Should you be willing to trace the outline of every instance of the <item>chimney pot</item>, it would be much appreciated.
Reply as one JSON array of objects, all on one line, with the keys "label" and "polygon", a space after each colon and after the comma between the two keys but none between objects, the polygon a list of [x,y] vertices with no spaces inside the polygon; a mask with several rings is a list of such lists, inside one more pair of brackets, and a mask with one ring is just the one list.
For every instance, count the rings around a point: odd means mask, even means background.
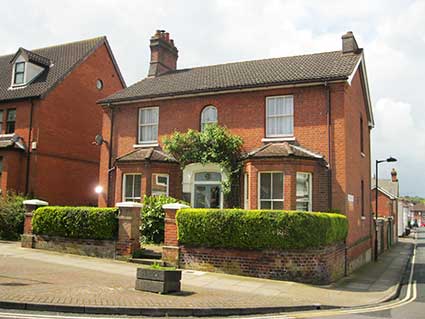
[{"label": "chimney pot", "polygon": [[170,35],[167,31],[165,34],[165,39],[168,43],[170,39],[169,36]]},{"label": "chimney pot", "polygon": [[391,172],[392,183],[393,182],[398,182],[397,173],[397,172],[394,167]]}]

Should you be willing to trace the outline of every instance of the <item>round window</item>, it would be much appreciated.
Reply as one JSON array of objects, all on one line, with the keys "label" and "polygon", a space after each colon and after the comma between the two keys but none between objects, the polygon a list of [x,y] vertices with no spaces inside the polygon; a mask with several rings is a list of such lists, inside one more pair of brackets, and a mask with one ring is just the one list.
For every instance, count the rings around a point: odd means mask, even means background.
[{"label": "round window", "polygon": [[103,86],[103,81],[99,79],[96,81],[96,87],[98,90],[102,90]]}]

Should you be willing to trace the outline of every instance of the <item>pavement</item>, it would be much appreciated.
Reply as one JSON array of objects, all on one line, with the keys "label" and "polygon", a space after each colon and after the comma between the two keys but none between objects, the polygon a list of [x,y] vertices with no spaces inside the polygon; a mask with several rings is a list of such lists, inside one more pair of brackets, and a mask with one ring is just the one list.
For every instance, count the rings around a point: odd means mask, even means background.
[{"label": "pavement", "polygon": [[87,313],[115,313],[149,315],[222,315],[267,313],[315,309],[321,305],[322,308],[362,306],[379,303],[397,296],[401,276],[405,269],[411,253],[413,239],[403,239],[389,251],[380,256],[379,262],[366,265],[351,275],[332,285],[324,286],[317,286],[285,281],[278,281],[214,273],[184,270],[182,281],[182,292],[169,295],[161,295],[138,291],[134,289],[137,265],[119,261],[63,254],[53,252],[21,248],[20,243],[0,241],[0,308],[7,308]]}]

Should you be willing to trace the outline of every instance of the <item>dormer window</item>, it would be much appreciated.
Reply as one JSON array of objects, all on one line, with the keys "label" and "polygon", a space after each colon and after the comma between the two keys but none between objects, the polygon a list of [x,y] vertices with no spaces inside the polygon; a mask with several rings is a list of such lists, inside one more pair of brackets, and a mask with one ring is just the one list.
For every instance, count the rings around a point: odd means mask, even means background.
[{"label": "dormer window", "polygon": [[20,85],[25,83],[25,62],[17,62],[16,64],[15,62],[14,77],[14,84],[16,85]]}]

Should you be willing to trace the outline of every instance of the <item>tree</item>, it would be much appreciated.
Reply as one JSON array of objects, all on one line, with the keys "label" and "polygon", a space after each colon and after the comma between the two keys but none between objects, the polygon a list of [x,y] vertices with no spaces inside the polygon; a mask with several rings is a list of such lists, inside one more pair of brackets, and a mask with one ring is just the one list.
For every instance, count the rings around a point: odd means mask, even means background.
[{"label": "tree", "polygon": [[182,169],[187,165],[193,163],[199,163],[203,164],[212,163],[217,163],[221,168],[225,170],[229,177],[228,181],[223,183],[223,191],[228,201],[234,205],[237,203],[238,197],[232,190],[237,185],[239,185],[239,177],[241,166],[240,162],[243,142],[242,138],[236,135],[232,135],[227,128],[214,124],[210,124],[201,132],[190,129],[185,133],[175,132],[164,140],[164,149],[178,161]]}]

